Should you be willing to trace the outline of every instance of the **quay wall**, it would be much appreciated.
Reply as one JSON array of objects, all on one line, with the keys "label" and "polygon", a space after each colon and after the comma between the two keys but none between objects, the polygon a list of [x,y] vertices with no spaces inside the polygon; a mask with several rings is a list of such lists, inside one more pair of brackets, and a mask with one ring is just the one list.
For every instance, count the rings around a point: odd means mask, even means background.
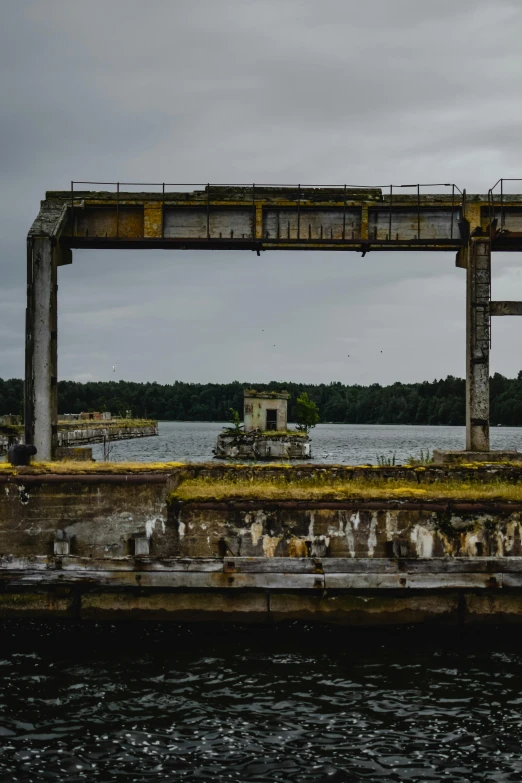
[{"label": "quay wall", "polygon": [[109,425],[100,427],[100,426],[93,427],[85,426],[77,428],[70,428],[68,427],[58,431],[58,445],[66,447],[68,446],[87,445],[101,443],[105,440],[112,441],[131,439],[154,436],[158,436],[158,427],[157,423],[144,426]]},{"label": "quay wall", "polygon": [[[42,473],[26,468],[15,474],[0,473],[0,619],[27,616],[96,620],[141,619],[185,621],[226,621],[272,623],[290,620],[358,625],[437,622],[455,624],[522,622],[522,502],[493,500],[485,502],[385,498],[338,500],[236,500],[179,501],[174,493],[186,476],[244,475],[240,466],[189,465],[163,471],[112,473]],[[483,481],[487,468],[460,470],[460,475]],[[257,475],[281,475],[286,468],[270,466]],[[522,469],[505,466],[504,475],[516,481]],[[399,474],[392,468],[374,472],[382,479]],[[305,465],[291,471],[324,471],[324,466]],[[331,474],[346,475],[348,468],[332,467]]]},{"label": "quay wall", "polygon": [[[113,441],[154,436],[158,435],[158,422],[152,422],[145,425],[132,425],[118,424],[109,422],[103,426],[77,423],[74,426],[68,425],[59,425],[58,434],[58,446],[63,447],[87,445],[105,442],[103,440]],[[0,455],[6,454],[10,445],[24,442],[23,428],[18,426],[4,427],[0,430]]]}]

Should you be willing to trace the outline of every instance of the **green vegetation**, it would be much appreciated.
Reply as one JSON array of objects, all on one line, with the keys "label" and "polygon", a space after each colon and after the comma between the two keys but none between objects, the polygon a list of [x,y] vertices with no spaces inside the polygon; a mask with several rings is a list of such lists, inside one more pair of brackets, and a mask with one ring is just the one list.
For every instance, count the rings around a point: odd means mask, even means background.
[{"label": "green vegetation", "polygon": [[319,412],[316,403],[311,400],[307,392],[304,392],[297,398],[296,403],[295,416],[297,424],[297,429],[307,434],[319,421]]},{"label": "green vegetation", "polygon": [[[433,463],[433,455],[428,448],[425,453],[423,449],[421,449],[419,457],[416,457],[412,455],[407,459],[405,463],[413,466],[424,465],[428,465]],[[397,465],[396,454],[394,451],[390,456],[380,455],[376,455],[377,465],[381,467],[388,467]]]},{"label": "green vegetation", "polygon": [[385,455],[376,455],[377,465],[381,467],[394,466],[396,465],[396,454],[395,452],[390,456],[386,457]]},{"label": "green vegetation", "polygon": [[229,409],[230,416],[229,420],[233,427],[227,429],[231,429],[235,433],[239,434],[242,430],[243,426],[241,418],[239,412],[233,408]]},{"label": "green vegetation", "polygon": [[[59,411],[74,413],[92,410],[109,410],[115,416],[130,409],[135,417],[169,420],[202,421],[227,421],[231,407],[239,411],[243,410],[243,388],[255,386],[258,391],[286,390],[290,393],[288,421],[296,421],[297,400],[304,391],[319,408],[322,422],[372,424],[465,425],[465,381],[449,375],[445,380],[410,384],[397,383],[387,386],[373,384],[366,387],[357,385],[347,386],[337,382],[316,385],[276,382],[260,384],[234,382],[227,384],[197,384],[177,382],[169,385],[120,381],[79,383],[71,381],[59,381]],[[522,371],[517,378],[509,379],[497,373],[491,378],[491,425],[522,426]],[[22,414],[23,383],[20,379],[0,380],[0,414]]]},{"label": "green vegetation", "polygon": [[409,464],[416,465],[428,465],[433,464],[433,454],[428,448],[425,453],[423,449],[421,449],[419,457],[410,456],[407,461]]}]

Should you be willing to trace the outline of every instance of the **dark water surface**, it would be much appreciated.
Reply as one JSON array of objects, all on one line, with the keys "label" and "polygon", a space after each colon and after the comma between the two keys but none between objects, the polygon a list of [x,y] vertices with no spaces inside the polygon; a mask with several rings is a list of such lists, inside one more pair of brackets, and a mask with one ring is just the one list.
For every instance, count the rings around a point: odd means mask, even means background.
[{"label": "dark water surface", "polygon": [[[410,456],[419,457],[421,451],[437,449],[465,449],[465,428],[445,426],[365,425],[320,424],[311,431],[312,447],[312,458],[314,462],[355,464],[368,463],[377,464],[377,456],[392,458],[393,454],[398,461],[406,461]],[[217,437],[225,425],[215,422],[159,422],[159,436],[116,442],[112,444],[111,461],[138,461],[207,461],[213,458],[212,450],[215,446]],[[522,450],[522,428],[499,427],[491,429],[491,444],[493,449]],[[98,460],[102,459],[102,446],[94,446],[92,455]]]},{"label": "dark water surface", "polygon": [[0,782],[15,781],[266,781],[311,782],[386,781],[522,781],[522,639],[517,631],[488,630],[460,635],[457,630],[425,633],[418,630],[355,631],[307,626],[263,628],[179,627],[136,625],[73,627],[25,622],[2,627],[0,659]]}]

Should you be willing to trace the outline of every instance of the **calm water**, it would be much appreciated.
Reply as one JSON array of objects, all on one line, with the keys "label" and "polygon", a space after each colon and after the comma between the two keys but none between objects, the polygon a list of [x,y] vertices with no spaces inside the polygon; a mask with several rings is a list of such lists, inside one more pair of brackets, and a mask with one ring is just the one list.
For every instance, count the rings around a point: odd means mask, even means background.
[{"label": "calm water", "polygon": [[347,632],[339,629],[304,627],[248,629],[141,626],[94,626],[83,630],[25,624],[5,627],[2,632],[0,695],[0,781],[140,781],[228,781],[344,783],[398,781],[504,782],[522,780],[522,640],[515,630],[459,637],[457,633],[422,635],[419,630]]},{"label": "calm water", "polygon": [[[419,457],[421,451],[437,449],[463,449],[465,445],[465,427],[438,427],[422,426],[321,424],[311,431],[313,461],[353,464],[370,463],[376,464],[378,455],[390,457],[395,453],[397,461],[405,461],[411,456]],[[223,427],[223,423],[189,422],[159,422],[159,436],[135,440],[122,441],[112,444],[111,460],[164,461],[176,460],[201,461],[212,459],[217,436]],[[522,449],[522,428],[506,428],[492,428],[491,435],[492,449]],[[94,446],[92,455],[97,459],[102,459],[102,446]]]},{"label": "calm water", "polygon": [[[389,782],[519,783],[522,779],[522,632],[513,627],[472,632],[401,629],[355,631],[297,625],[262,628],[203,627],[133,624],[78,626],[24,622],[0,626],[0,783],[54,781],[77,783],[84,781],[152,783],[163,781],[287,783],[382,783]],[[463,428],[322,425],[313,430],[314,459],[327,462],[375,462],[377,453],[403,460],[425,448],[463,448]],[[161,423],[159,437],[115,444],[111,459],[208,460],[221,424]],[[497,429],[491,434],[495,448],[517,448],[522,441],[522,429]]]}]

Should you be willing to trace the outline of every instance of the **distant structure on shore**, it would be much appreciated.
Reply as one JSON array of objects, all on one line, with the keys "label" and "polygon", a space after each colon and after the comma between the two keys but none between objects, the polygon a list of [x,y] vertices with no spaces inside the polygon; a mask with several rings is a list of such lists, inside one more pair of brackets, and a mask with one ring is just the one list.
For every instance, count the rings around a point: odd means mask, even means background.
[{"label": "distant structure on shore", "polygon": [[285,391],[267,391],[259,392],[248,388],[244,393],[244,423],[241,427],[238,419],[234,426],[226,428],[218,437],[214,454],[216,458],[264,460],[299,459],[307,459],[311,458],[310,439],[306,433],[288,429],[287,418],[287,407],[290,394]]},{"label": "distant structure on shore", "polygon": [[21,418],[19,415],[7,414],[0,417],[0,426],[8,427],[11,426],[21,426]]},{"label": "distant structure on shore", "polygon": [[112,420],[112,412],[104,411],[102,412],[82,412],[78,414],[70,413],[60,414],[58,417],[59,421],[108,421]]}]

